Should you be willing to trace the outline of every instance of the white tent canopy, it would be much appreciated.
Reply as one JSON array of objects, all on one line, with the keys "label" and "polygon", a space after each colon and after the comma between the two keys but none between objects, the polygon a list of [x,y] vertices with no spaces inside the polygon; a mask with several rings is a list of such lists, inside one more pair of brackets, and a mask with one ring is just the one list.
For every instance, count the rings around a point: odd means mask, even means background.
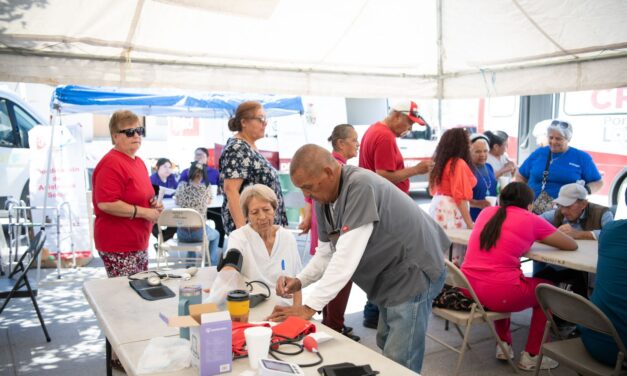
[{"label": "white tent canopy", "polygon": [[360,97],[384,97],[453,98],[532,94],[627,86],[627,3],[623,0],[333,0],[36,0],[27,1],[9,0],[0,5],[0,80],[62,84],[75,84],[129,87],[152,87],[243,92]]}]

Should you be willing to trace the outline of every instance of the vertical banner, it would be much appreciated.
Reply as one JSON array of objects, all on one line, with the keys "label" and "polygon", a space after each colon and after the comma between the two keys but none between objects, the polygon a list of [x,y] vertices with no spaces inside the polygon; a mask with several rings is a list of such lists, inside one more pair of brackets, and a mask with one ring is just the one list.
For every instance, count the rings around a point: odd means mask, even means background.
[{"label": "vertical banner", "polygon": [[[53,126],[37,126],[29,131],[29,142],[31,151],[30,172],[30,196],[31,206],[38,207],[33,212],[33,221],[37,223],[47,222],[46,231],[47,236],[45,245],[56,260],[56,252],[61,251],[61,258],[65,260],[72,259],[72,251],[76,253],[77,264],[83,265],[92,258],[92,236],[90,232],[90,220],[88,212],[87,194],[85,175],[85,159],[82,132],[82,126],[78,124],[67,126],[55,126],[52,157],[49,169],[48,160]],[[42,219],[45,189],[47,180],[48,184],[46,218]]]}]

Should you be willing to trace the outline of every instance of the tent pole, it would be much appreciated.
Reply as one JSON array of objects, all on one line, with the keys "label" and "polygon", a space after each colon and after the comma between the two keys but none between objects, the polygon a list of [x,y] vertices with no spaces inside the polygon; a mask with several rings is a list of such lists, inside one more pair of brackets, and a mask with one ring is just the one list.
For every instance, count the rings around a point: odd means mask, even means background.
[{"label": "tent pole", "polygon": [[437,28],[437,45],[438,53],[437,70],[438,68],[437,77],[437,109],[438,125],[441,132],[442,128],[442,109],[443,87],[443,45],[442,26],[443,22],[442,17],[442,4],[443,0],[437,0],[436,6],[437,12],[436,26]]}]

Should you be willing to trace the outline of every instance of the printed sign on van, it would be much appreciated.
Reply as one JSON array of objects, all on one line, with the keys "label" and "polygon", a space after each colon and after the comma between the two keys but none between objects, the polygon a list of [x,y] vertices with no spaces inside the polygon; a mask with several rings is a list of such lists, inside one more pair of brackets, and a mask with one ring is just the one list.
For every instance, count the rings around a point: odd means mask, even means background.
[{"label": "printed sign on van", "polygon": [[[91,258],[91,234],[86,192],[84,149],[81,124],[68,126],[54,126],[53,154],[49,169],[48,164],[52,127],[44,126],[35,127],[29,131],[29,142],[31,146],[30,181],[30,200],[32,206],[43,208],[47,181],[48,181],[46,218],[42,220],[50,224],[45,231],[47,236],[45,245],[56,258],[56,253],[60,248],[62,259],[71,258],[74,249],[77,258]],[[43,210],[39,209],[33,211],[33,221],[41,223]],[[56,223],[60,224],[58,229]]]}]

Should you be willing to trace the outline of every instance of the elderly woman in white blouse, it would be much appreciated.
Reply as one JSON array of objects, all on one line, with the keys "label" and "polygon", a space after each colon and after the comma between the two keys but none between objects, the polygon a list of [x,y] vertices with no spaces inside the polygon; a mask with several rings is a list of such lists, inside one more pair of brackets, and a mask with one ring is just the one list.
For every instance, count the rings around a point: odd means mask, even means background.
[{"label": "elderly woman in white blouse", "polygon": [[[225,259],[229,258],[228,254],[238,249],[242,256],[241,276],[247,281],[257,280],[266,283],[274,294],[277,280],[281,275],[294,276],[303,269],[296,242],[292,234],[284,228],[274,223],[274,216],[278,206],[278,198],[272,189],[262,184],[254,184],[244,189],[240,196],[240,203],[242,211],[247,221],[246,225],[237,229],[229,235],[228,250],[224,255]],[[300,293],[294,294],[293,303],[300,305],[303,297]],[[234,269],[231,265],[223,266],[221,271]]]}]

